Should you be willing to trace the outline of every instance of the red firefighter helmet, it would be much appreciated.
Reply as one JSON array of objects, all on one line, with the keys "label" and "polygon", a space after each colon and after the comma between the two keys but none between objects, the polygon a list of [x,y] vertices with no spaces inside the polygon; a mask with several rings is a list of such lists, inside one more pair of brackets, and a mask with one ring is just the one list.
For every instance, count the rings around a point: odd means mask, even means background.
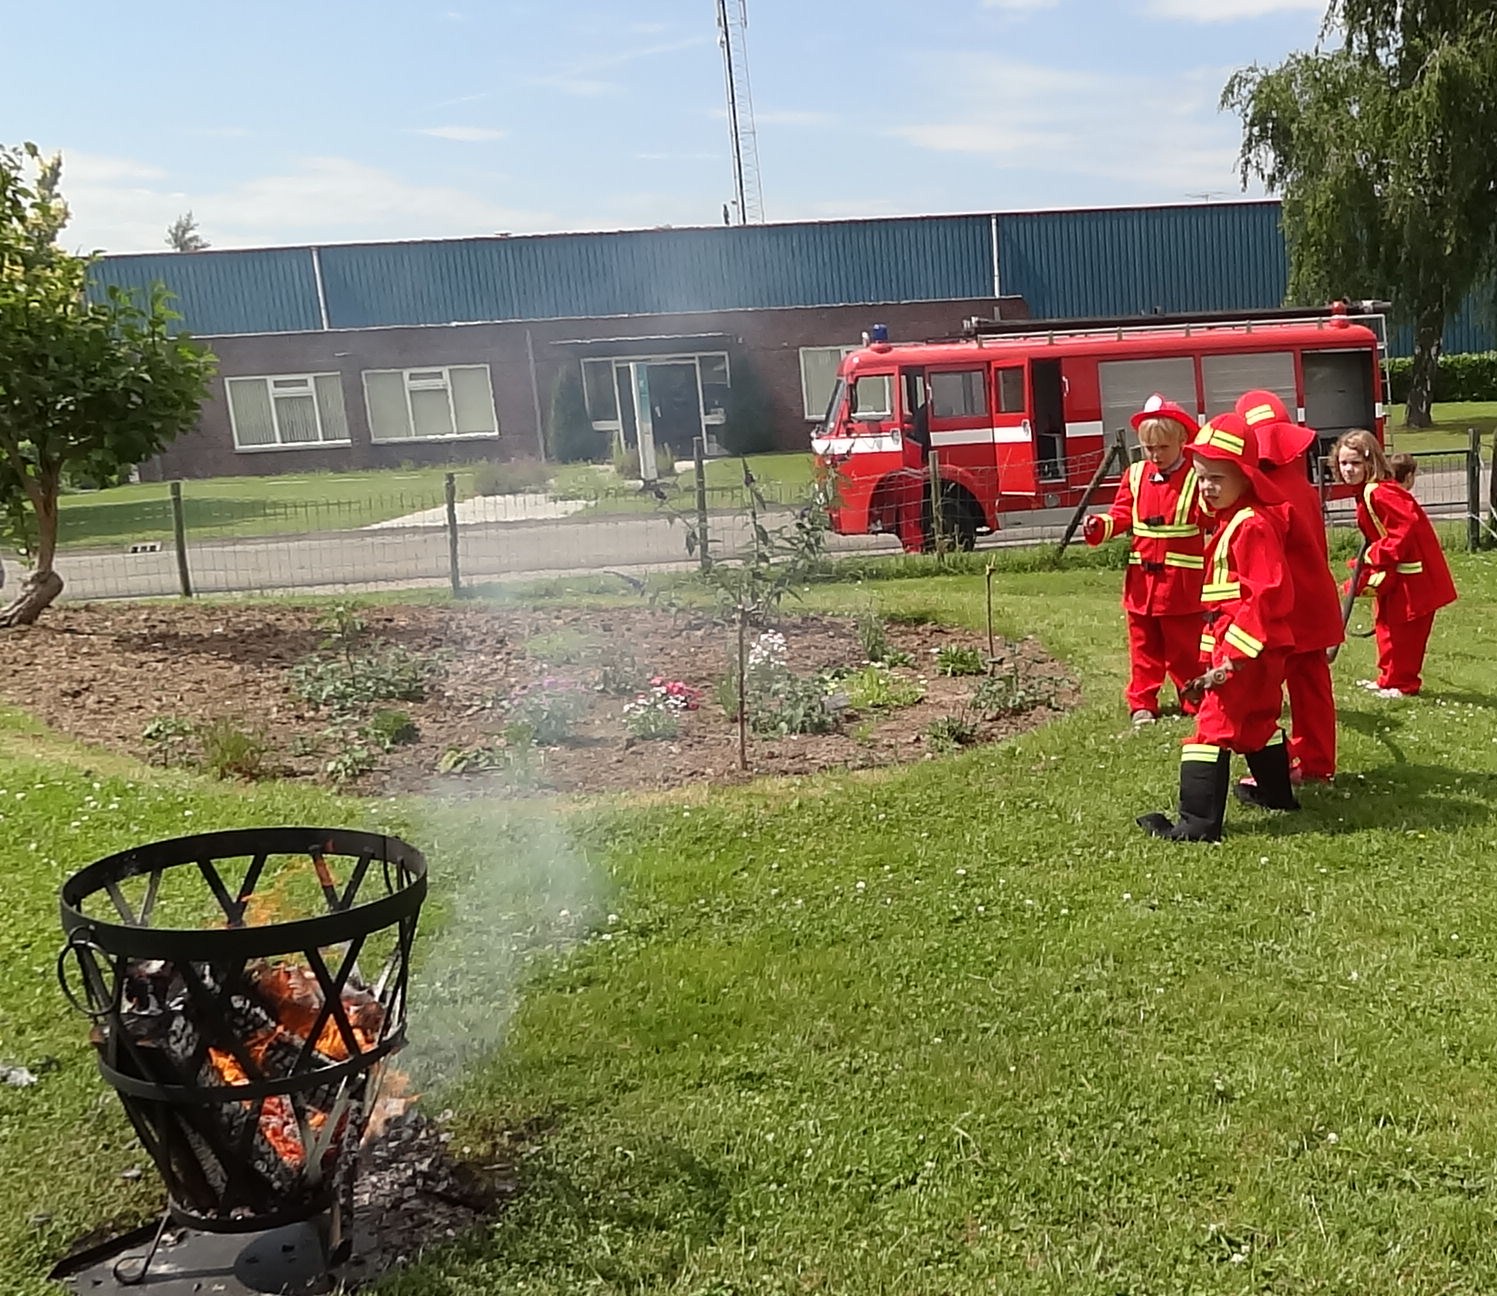
[{"label": "red firefighter helmet", "polygon": [[1197,418],[1182,406],[1168,399],[1159,393],[1154,393],[1146,399],[1143,407],[1131,417],[1130,421],[1134,431],[1138,430],[1142,422],[1151,419],[1162,419],[1177,422],[1183,427],[1188,437],[1195,435],[1199,426]]},{"label": "red firefighter helmet", "polygon": [[1214,416],[1204,424],[1187,450],[1196,457],[1231,463],[1237,466],[1248,480],[1257,499],[1264,504],[1270,505],[1284,503],[1284,496],[1260,467],[1260,452],[1256,432],[1241,415],[1231,412]]},{"label": "red firefighter helmet", "polygon": [[1257,388],[1245,393],[1236,402],[1235,411],[1256,434],[1259,455],[1262,460],[1277,466],[1286,465],[1300,458],[1317,438],[1314,430],[1295,423],[1278,394]]}]

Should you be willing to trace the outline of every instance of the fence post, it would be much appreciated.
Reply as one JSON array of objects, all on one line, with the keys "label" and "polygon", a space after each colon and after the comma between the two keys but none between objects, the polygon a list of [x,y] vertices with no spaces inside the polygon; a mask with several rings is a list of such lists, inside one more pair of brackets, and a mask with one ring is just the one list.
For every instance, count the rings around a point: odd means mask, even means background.
[{"label": "fence post", "polygon": [[1482,539],[1481,510],[1481,433],[1474,427],[1468,427],[1467,475],[1467,551],[1475,552],[1481,547]]},{"label": "fence post", "polygon": [[1059,560],[1080,526],[1093,498],[1113,461],[1118,460],[1120,473],[1126,472],[1130,461],[1125,431],[1117,429],[1111,444],[1104,453],[1058,544],[1054,559]]},{"label": "fence post", "polygon": [[180,595],[189,598],[193,596],[186,544],[185,512],[183,502],[181,480],[173,480],[169,486],[173,526],[174,542],[178,571]]},{"label": "fence post", "polygon": [[934,550],[938,557],[944,554],[946,548],[941,493],[940,455],[936,449],[930,449],[928,462],[930,499],[932,511],[932,530],[934,542]]},{"label": "fence post", "polygon": [[1493,467],[1488,479],[1488,489],[1489,495],[1487,524],[1493,536],[1497,536],[1497,431],[1494,431],[1493,446]]},{"label": "fence post", "polygon": [[711,567],[708,539],[709,531],[705,469],[705,437],[698,436],[693,439],[693,458],[695,482],[697,533],[699,549],[699,565],[701,572],[706,573]]},{"label": "fence post", "polygon": [[444,482],[449,571],[451,590],[454,597],[460,596],[462,591],[459,561],[459,536],[456,512],[456,496],[455,473],[446,472]]}]

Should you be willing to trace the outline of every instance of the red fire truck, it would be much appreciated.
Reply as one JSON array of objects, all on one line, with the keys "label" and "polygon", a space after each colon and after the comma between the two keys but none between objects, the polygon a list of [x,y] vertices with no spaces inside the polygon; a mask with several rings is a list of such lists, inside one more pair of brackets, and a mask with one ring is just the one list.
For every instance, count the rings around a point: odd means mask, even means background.
[{"label": "red fire truck", "polygon": [[[966,321],[961,338],[917,343],[891,343],[878,325],[866,345],[844,356],[825,418],[812,435],[819,466],[836,477],[831,526],[840,534],[894,533],[910,551],[929,543],[935,507],[929,460],[933,451],[938,466],[941,531],[969,549],[978,535],[1000,529],[1004,514],[1077,506],[1120,429],[1133,444],[1128,418],[1156,391],[1205,417],[1231,408],[1241,392],[1255,388],[1274,390],[1321,439],[1306,468],[1313,473],[1329,444],[1345,430],[1362,427],[1383,438],[1382,305],[1337,303],[1322,310],[1286,309],[1232,314],[1054,321]],[[1116,467],[1093,498],[1102,506],[1110,501],[1122,469]],[[1326,483],[1331,496],[1345,490]]]}]

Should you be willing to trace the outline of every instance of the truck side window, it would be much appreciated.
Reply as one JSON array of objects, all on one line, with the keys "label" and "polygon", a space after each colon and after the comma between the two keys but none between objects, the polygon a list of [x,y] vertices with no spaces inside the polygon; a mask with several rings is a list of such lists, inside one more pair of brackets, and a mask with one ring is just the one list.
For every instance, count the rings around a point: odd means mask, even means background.
[{"label": "truck side window", "polygon": [[853,388],[852,417],[863,420],[885,418],[891,415],[891,383],[888,375],[865,375],[857,378]]},{"label": "truck side window", "polygon": [[932,414],[938,418],[983,416],[987,409],[982,369],[951,372],[937,372],[930,375],[930,387]]},{"label": "truck side window", "polygon": [[995,370],[997,393],[997,413],[1021,413],[1025,411],[1024,369],[1020,366]]}]

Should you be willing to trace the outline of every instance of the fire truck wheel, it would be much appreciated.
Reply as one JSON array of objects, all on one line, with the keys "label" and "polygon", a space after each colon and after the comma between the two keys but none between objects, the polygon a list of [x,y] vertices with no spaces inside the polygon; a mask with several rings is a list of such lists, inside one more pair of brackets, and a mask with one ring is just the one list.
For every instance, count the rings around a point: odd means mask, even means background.
[{"label": "fire truck wheel", "polygon": [[[941,533],[950,545],[960,551],[972,551],[975,547],[977,532],[982,520],[981,508],[970,493],[959,485],[946,483],[941,503]],[[932,509],[928,500],[924,508],[922,521],[926,542],[924,548],[927,553],[935,550],[935,529],[932,523]]]}]

